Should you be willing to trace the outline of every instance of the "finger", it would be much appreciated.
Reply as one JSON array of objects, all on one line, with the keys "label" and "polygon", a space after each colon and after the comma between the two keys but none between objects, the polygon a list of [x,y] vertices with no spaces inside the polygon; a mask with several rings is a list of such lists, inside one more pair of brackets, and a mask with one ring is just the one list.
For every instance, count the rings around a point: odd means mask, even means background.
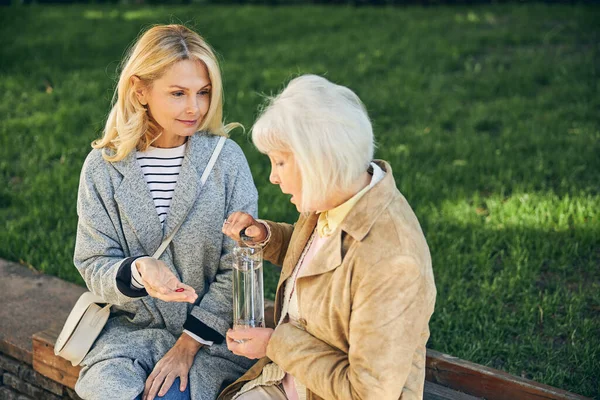
[{"label": "finger", "polygon": [[165,374],[161,373],[154,378],[147,395],[146,400],[153,400],[156,396],[165,378]]},{"label": "finger", "polygon": [[175,301],[195,301],[198,296],[194,288],[188,285],[178,282],[174,287],[169,290],[170,291],[163,296],[170,298],[175,299]]},{"label": "finger", "polygon": [[163,397],[168,391],[171,387],[176,378],[175,374],[171,373],[166,376],[164,381],[159,390],[158,395],[159,397]]},{"label": "finger", "polygon": [[167,298],[167,297],[153,289],[149,284],[147,287],[146,285],[146,290],[149,296],[158,299],[165,301],[175,301],[175,300]]},{"label": "finger", "polygon": [[168,302],[187,302],[194,303],[197,298],[197,294],[187,294],[184,292],[172,292],[168,294],[163,294],[157,293],[155,297],[163,301]]},{"label": "finger", "polygon": [[186,295],[186,301],[191,303],[193,304],[197,300],[198,296],[194,288],[188,285],[182,283],[181,282],[175,290],[176,293],[182,293]]},{"label": "finger", "polygon": [[262,224],[258,223],[248,226],[245,232],[247,236],[251,238],[253,242],[261,242],[265,240],[266,238],[266,232],[263,232],[266,230]]},{"label": "finger", "polygon": [[230,214],[226,220],[225,220],[222,228],[222,232],[229,237],[232,233],[231,228],[234,222],[238,219],[241,212],[235,212],[231,214]]},{"label": "finger", "polygon": [[229,332],[232,332],[231,328],[226,335],[226,341],[228,349],[236,354],[235,351],[239,351],[239,346],[242,342],[241,341],[237,341],[231,337],[229,336]]},{"label": "finger", "polygon": [[[178,285],[182,287],[175,287],[174,290],[167,289],[166,291],[160,290],[146,281],[144,283],[146,290],[151,297],[154,297],[167,302],[187,302],[194,303],[197,298],[197,294],[193,288],[180,282]],[[177,291],[177,289],[183,289],[183,291]]]},{"label": "finger", "polygon": [[261,232],[259,227],[255,225],[251,225],[247,227],[245,231],[246,235],[252,238],[256,237],[256,236],[260,235]]},{"label": "finger", "polygon": [[234,343],[236,343],[233,339],[228,336],[226,336],[226,340],[227,346],[230,351],[232,351],[232,348],[229,346],[234,346]]},{"label": "finger", "polygon": [[143,396],[142,395],[143,400],[146,400],[151,387],[154,380],[158,372],[158,370],[152,370],[154,371],[150,374],[146,380],[144,389]]},{"label": "finger", "polygon": [[242,355],[243,350],[242,349],[243,343],[239,343],[232,339],[227,338],[227,346],[230,351],[234,354],[238,355]]},{"label": "finger", "polygon": [[255,220],[248,214],[240,212],[236,212],[228,218],[229,224],[227,224],[226,233],[229,237],[236,241],[240,241],[240,232],[245,228],[253,224]]},{"label": "finger", "polygon": [[180,289],[184,289],[185,292],[190,293],[196,293],[194,288],[193,287],[188,285],[181,282],[178,282],[175,288],[175,290]]},{"label": "finger", "polygon": [[240,242],[242,233],[249,236],[245,229],[251,226],[255,223],[254,219],[248,214],[243,214],[232,224],[231,228],[237,238]]},{"label": "finger", "polygon": [[228,331],[226,335],[228,339],[235,340],[242,340],[251,338],[252,336],[250,329],[246,328],[240,328],[242,329],[228,330]]},{"label": "finger", "polygon": [[188,384],[188,374],[184,374],[183,376],[180,376],[180,386],[179,388],[180,392],[184,392],[185,391]]},{"label": "finger", "polygon": [[229,219],[225,219],[222,226],[222,232],[225,234],[228,230],[229,227],[227,226],[231,223],[227,220]]},{"label": "finger", "polygon": [[165,295],[182,294],[186,296],[186,297],[191,295],[195,293],[195,291],[193,288],[178,281],[172,281],[174,282],[170,282],[166,288],[167,290],[163,294]]},{"label": "finger", "polygon": [[163,285],[161,290],[157,290],[156,286],[153,287],[154,290],[159,292],[163,296],[163,300],[168,301],[183,302],[187,302],[194,303],[198,296],[194,288],[181,282],[174,276],[170,279]]},{"label": "finger", "polygon": [[175,300],[170,300],[161,292],[155,287],[152,286],[148,284],[149,285],[145,285],[146,290],[150,296],[164,301],[173,301]]}]

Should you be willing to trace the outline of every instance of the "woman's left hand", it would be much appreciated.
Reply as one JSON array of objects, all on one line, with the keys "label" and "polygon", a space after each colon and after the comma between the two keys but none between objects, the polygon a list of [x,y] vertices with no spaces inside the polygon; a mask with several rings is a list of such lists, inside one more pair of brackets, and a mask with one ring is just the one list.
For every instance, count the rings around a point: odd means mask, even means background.
[{"label": "woman's left hand", "polygon": [[237,355],[243,356],[250,359],[256,359],[265,357],[268,343],[273,332],[273,329],[269,328],[242,328],[244,329],[229,330],[227,333],[227,343],[228,349]]},{"label": "woman's left hand", "polygon": [[185,333],[182,334],[175,344],[163,357],[155,366],[152,372],[147,378],[142,399],[145,400],[153,400],[157,395],[163,397],[170,388],[177,377],[181,378],[179,390],[184,391],[188,383],[188,375],[194,360],[195,356],[202,345],[194,339]]}]

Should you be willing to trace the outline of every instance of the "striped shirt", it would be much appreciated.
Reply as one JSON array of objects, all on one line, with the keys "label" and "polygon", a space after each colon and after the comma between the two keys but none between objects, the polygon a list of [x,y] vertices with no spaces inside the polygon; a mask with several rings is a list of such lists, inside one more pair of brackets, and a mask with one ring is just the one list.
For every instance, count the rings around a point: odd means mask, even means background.
[{"label": "striped shirt", "polygon": [[[160,221],[163,226],[166,219],[183,161],[187,142],[180,146],[173,148],[163,148],[149,147],[147,151],[143,152],[137,152],[137,160],[142,170],[145,180],[149,187]],[[143,289],[144,287],[140,274],[136,266],[136,259],[131,263],[131,287],[134,289]],[[213,342],[204,339],[184,328],[184,332],[202,344],[211,346]]]},{"label": "striped shirt", "polygon": [[186,142],[182,145],[174,148],[163,148],[149,147],[147,151],[141,152],[137,151],[137,160],[141,168],[153,199],[155,207],[162,226],[167,217],[169,209],[183,161],[186,146]]}]

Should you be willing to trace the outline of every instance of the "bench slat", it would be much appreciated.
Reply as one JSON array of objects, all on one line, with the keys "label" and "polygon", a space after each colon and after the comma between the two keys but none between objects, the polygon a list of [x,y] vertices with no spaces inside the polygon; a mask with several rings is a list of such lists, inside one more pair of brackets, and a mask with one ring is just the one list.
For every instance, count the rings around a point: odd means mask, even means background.
[{"label": "bench slat", "polygon": [[424,393],[423,400],[483,400],[479,397],[475,397],[431,382],[425,380]]},{"label": "bench slat", "polygon": [[483,397],[490,400],[593,400],[586,397],[530,380],[522,378],[491,368],[470,362],[429,349],[427,349],[426,380],[478,397]]},{"label": "bench slat", "polygon": [[37,333],[32,336],[33,344],[33,368],[41,374],[72,389],[74,389],[81,367],[77,366],[75,367],[68,361],[54,354],[54,344],[58,336],[58,332],[52,330],[48,330]]}]

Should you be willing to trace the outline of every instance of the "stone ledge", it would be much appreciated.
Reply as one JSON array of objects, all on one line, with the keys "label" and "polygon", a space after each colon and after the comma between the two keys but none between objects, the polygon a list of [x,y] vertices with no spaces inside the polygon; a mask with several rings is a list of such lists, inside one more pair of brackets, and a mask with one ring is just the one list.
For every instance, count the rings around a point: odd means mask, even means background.
[{"label": "stone ledge", "polygon": [[5,400],[24,400],[28,399],[41,400],[56,400],[60,399],[77,400],[82,399],[72,395],[71,390],[33,370],[31,366],[19,360],[13,359],[3,354],[0,354],[0,399]]},{"label": "stone ledge", "polygon": [[35,386],[7,372],[3,376],[3,381],[4,385],[10,387],[18,392],[25,394],[30,397],[36,399],[59,400],[59,397],[49,392]]},{"label": "stone ledge", "polygon": [[34,400],[34,399],[19,393],[9,388],[4,386],[5,387],[0,387],[0,399],[5,400]]},{"label": "stone ledge", "polygon": [[2,371],[1,377],[4,373],[8,373],[18,378],[59,396],[63,394],[63,387],[54,380],[48,378],[37,372],[27,364],[0,354],[0,371]]},{"label": "stone ledge", "polygon": [[0,259],[0,297],[2,305],[0,309],[0,352],[31,365],[33,360],[31,336],[35,333],[51,328],[60,329],[73,305],[85,289],[74,284],[66,282],[58,278],[43,274],[18,264],[5,261]]}]

